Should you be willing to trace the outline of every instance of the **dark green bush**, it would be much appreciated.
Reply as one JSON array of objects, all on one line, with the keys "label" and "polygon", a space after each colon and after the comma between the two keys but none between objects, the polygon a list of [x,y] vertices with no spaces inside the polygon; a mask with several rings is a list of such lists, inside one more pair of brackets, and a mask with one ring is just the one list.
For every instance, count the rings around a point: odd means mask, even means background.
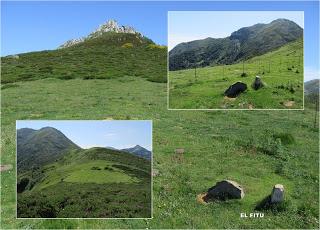
[{"label": "dark green bush", "polygon": [[17,192],[19,193],[23,193],[21,192],[25,191],[26,188],[29,183],[29,178],[23,178],[18,182],[17,187]]},{"label": "dark green bush", "polygon": [[295,143],[294,137],[289,133],[277,133],[273,135],[274,139],[278,139],[278,138],[280,139],[282,144],[287,145]]},{"label": "dark green bush", "polygon": [[101,168],[96,166],[94,166],[90,169],[93,170],[101,170]]}]

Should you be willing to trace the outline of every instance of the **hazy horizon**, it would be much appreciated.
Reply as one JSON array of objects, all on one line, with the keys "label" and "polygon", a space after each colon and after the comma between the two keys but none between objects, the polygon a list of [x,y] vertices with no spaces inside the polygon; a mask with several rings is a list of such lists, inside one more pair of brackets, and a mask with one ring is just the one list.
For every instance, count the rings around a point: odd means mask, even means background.
[{"label": "hazy horizon", "polygon": [[66,137],[79,146],[84,149],[87,149],[95,147],[112,147],[120,150],[121,149],[130,148],[138,145],[152,152],[152,121],[127,121],[121,120],[123,121],[17,121],[16,126],[16,130],[26,128],[37,130],[48,127],[54,128],[63,133]]}]

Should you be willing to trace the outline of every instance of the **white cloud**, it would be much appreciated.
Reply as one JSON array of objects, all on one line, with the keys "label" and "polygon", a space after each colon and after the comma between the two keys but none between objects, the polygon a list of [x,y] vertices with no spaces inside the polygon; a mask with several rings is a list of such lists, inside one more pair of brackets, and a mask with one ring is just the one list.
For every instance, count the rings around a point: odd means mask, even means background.
[{"label": "white cloud", "polygon": [[107,137],[111,137],[116,136],[116,133],[108,133],[104,135]]}]

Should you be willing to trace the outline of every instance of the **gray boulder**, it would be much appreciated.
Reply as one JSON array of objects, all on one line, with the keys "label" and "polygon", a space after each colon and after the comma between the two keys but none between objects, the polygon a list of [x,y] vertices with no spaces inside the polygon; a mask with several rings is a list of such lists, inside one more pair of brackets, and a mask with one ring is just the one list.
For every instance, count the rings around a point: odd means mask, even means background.
[{"label": "gray boulder", "polygon": [[205,198],[204,199],[206,202],[210,200],[219,199],[217,200],[237,199],[241,199],[243,198],[245,194],[242,187],[237,182],[229,180],[222,180],[224,181],[217,182],[216,185],[210,188],[209,189]]},{"label": "gray boulder", "polygon": [[276,184],[273,188],[271,195],[271,203],[281,203],[284,199],[284,186],[281,184]]},{"label": "gray boulder", "polygon": [[264,85],[264,84],[259,76],[256,76],[256,77],[253,83],[252,84],[252,88],[256,90],[257,90],[263,87]]}]

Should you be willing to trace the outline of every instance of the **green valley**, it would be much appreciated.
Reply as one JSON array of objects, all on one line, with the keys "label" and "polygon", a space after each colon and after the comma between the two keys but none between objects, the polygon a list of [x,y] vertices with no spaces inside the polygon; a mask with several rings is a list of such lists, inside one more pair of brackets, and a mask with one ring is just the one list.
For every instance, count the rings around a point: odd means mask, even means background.
[{"label": "green valley", "polygon": [[[120,152],[103,148],[93,148],[84,150],[75,150],[69,153],[64,154],[64,157],[52,164],[48,164],[41,167],[31,169],[18,174],[18,184],[17,211],[18,217],[23,218],[37,217],[44,218],[96,218],[151,217],[151,166],[150,161],[144,159],[124,152]],[[26,180],[26,184],[21,184]]]}]

